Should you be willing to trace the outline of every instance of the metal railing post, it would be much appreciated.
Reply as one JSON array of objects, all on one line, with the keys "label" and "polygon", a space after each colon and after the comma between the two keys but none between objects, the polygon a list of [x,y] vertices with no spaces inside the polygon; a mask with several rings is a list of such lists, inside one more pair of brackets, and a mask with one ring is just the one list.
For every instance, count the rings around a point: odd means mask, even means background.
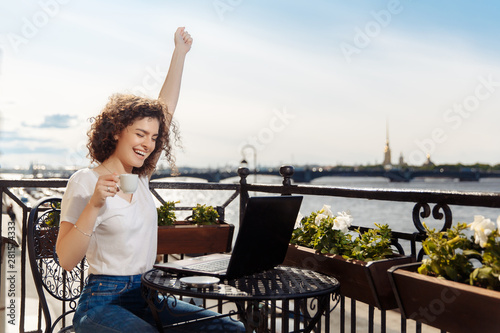
[{"label": "metal railing post", "polygon": [[283,186],[282,195],[291,195],[291,185],[292,187],[291,180],[294,173],[294,169],[293,166],[281,166],[279,171],[281,176],[283,177],[283,181],[282,184]]},{"label": "metal railing post", "polygon": [[248,168],[244,167],[239,167],[238,170],[238,174],[240,177],[240,200],[239,219],[240,226],[241,224],[243,219],[243,215],[245,210],[245,207],[249,197],[247,186],[247,181],[246,179],[250,172]]}]

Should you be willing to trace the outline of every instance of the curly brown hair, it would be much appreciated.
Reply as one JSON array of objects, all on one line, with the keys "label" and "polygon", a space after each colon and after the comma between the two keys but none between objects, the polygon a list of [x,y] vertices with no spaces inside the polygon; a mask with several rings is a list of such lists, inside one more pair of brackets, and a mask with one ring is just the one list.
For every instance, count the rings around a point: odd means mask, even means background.
[{"label": "curly brown hair", "polygon": [[[98,116],[91,118],[92,124],[90,129],[87,134],[89,138],[87,145],[92,162],[97,162],[102,163],[114,153],[117,143],[115,137],[121,133],[124,129],[138,120],[149,117],[159,120],[159,132],[156,140],[154,152],[146,159],[142,167],[138,168],[134,168],[132,172],[141,175],[146,175],[151,174],[154,170],[160,154],[165,150],[165,157],[174,170],[175,159],[172,153],[171,133],[175,142],[178,141],[179,137],[177,126],[172,120],[171,114],[166,112],[168,106],[159,100],[141,97],[129,94],[115,94],[110,97],[109,101]],[[166,126],[170,123],[170,128]]]}]

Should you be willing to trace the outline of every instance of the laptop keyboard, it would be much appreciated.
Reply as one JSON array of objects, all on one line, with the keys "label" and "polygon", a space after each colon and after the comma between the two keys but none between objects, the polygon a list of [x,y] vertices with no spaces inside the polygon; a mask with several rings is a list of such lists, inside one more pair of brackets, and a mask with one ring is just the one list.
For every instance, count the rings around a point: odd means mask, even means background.
[{"label": "laptop keyboard", "polygon": [[226,269],[229,263],[230,258],[224,258],[226,259],[215,260],[207,262],[203,262],[191,265],[189,265],[189,269],[192,270],[196,270],[208,272],[215,272],[219,271],[224,270]]}]

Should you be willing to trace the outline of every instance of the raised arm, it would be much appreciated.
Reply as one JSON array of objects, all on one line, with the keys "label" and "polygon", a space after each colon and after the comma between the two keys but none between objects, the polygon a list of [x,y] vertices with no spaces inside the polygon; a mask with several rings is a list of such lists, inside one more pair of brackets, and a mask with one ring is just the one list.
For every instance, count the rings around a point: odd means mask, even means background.
[{"label": "raised arm", "polygon": [[191,37],[184,27],[179,27],[174,34],[175,48],[172,57],[168,73],[159,94],[159,100],[166,103],[170,116],[166,118],[170,120],[175,111],[179,96],[182,76],[185,58],[187,53],[190,49],[193,41]]}]

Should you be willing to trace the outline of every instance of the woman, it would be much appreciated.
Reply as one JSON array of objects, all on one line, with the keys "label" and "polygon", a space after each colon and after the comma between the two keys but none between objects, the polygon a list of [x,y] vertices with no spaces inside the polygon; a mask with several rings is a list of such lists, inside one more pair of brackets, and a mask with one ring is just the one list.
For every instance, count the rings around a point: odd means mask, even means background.
[{"label": "woman", "polygon": [[[174,36],[175,46],[169,70],[158,100],[147,99],[131,95],[114,95],[100,115],[95,118],[89,133],[89,154],[92,160],[99,163],[96,168],[79,170],[70,179],[62,201],[61,220],[56,249],[60,264],[65,270],[70,270],[86,256],[89,267],[89,278],[80,298],[73,322],[77,332],[156,332],[154,319],[140,293],[140,276],[152,267],[156,258],[157,228],[157,218],[155,205],[148,187],[148,181],[162,152],[165,151],[167,159],[172,162],[170,135],[172,118],[178,99],[185,57],[192,44],[192,37],[182,28],[178,28]],[[228,318],[185,327],[191,331],[244,331],[241,324]],[[127,194],[120,190],[119,174],[139,174],[139,185],[135,193]],[[179,301],[174,309],[178,312],[189,313],[201,309]],[[176,322],[171,313],[162,311],[164,324]],[[215,314],[206,310],[180,320],[191,319]],[[176,133],[175,127],[171,130]]]}]

